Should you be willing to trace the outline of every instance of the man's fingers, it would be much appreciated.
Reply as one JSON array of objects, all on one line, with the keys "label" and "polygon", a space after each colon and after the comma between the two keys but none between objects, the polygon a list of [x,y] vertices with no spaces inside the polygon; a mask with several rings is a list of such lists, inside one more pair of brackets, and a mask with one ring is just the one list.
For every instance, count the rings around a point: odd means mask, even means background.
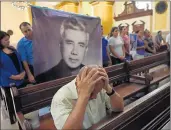
[{"label": "man's fingers", "polygon": [[105,80],[105,77],[101,76],[92,81],[93,86],[94,85],[98,82],[102,80]]},{"label": "man's fingers", "polygon": [[85,67],[83,70],[83,71],[80,76],[80,80],[82,80],[86,77],[87,73],[88,67]]},{"label": "man's fingers", "polygon": [[92,68],[94,69],[91,69],[87,76],[87,80],[91,78],[98,70],[97,68]]}]

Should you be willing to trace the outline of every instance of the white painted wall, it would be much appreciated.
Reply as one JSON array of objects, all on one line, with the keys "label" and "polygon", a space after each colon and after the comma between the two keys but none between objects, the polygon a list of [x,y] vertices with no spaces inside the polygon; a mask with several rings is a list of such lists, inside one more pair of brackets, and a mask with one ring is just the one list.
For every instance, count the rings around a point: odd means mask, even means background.
[{"label": "white painted wall", "polygon": [[9,30],[9,29],[13,31],[14,33],[11,37],[10,39],[11,43],[11,45],[15,47],[18,42],[23,36],[19,28],[19,26],[22,22],[26,21],[29,22],[29,18],[27,9],[23,11],[22,10],[18,10],[18,9],[12,6],[11,2],[1,2],[1,30],[5,31]]}]

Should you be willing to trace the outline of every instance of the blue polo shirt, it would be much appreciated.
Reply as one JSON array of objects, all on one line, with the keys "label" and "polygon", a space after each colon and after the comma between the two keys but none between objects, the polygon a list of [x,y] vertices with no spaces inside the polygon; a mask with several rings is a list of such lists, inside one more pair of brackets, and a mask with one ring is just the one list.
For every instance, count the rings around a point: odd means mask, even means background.
[{"label": "blue polo shirt", "polygon": [[26,61],[29,65],[33,65],[33,46],[32,48],[33,45],[32,40],[26,39],[28,38],[23,37],[18,43],[17,48],[17,50],[21,56],[21,60],[24,61]]},{"label": "blue polo shirt", "polygon": [[106,48],[108,44],[108,42],[103,36],[102,41],[102,52],[103,58],[103,62],[105,62],[109,60],[108,57],[107,53]]}]

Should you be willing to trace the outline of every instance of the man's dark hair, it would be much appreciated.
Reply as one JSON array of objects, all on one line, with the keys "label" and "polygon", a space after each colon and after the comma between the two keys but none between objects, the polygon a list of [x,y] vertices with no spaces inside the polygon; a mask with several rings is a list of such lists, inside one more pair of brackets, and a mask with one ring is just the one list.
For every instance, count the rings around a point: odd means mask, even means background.
[{"label": "man's dark hair", "polygon": [[22,22],[19,27],[21,31],[21,27],[23,26],[27,26],[27,25],[31,26],[31,24],[27,22]]}]

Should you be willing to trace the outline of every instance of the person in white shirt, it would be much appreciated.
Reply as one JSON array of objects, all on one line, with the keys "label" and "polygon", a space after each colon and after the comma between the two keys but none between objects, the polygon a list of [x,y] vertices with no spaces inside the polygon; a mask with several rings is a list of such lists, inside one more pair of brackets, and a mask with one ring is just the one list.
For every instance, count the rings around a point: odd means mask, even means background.
[{"label": "person in white shirt", "polygon": [[109,49],[111,57],[112,62],[112,66],[113,65],[119,64],[125,61],[126,60],[125,57],[125,50],[124,43],[123,39],[119,35],[118,30],[119,32],[118,27],[113,27],[111,30],[110,37],[108,41]]},{"label": "person in white shirt", "polygon": [[166,43],[167,45],[169,49],[170,47],[170,32],[166,37]]},{"label": "person in white shirt", "polygon": [[108,76],[106,72],[102,67],[96,66],[86,66],[82,68],[77,76],[74,80],[67,84],[57,91],[52,100],[51,109],[51,114],[53,118],[54,122],[55,125],[57,129],[86,129],[90,127],[94,124],[98,122],[107,115],[107,111],[106,109],[107,107],[110,112],[113,111],[123,111],[124,107],[123,98],[117,93],[114,90],[109,84],[109,80]]}]

